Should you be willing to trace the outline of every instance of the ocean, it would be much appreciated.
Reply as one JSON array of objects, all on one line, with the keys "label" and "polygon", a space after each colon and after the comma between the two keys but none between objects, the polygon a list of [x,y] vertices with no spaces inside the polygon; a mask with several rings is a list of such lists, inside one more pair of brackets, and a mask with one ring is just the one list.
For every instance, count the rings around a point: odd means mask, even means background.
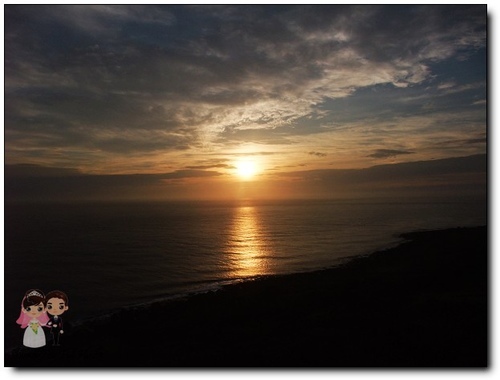
[{"label": "ocean", "polygon": [[287,274],[322,269],[337,265],[347,259],[392,246],[401,241],[398,235],[403,232],[487,225],[486,201],[448,201],[312,200],[304,201],[180,202],[90,203],[5,203],[4,303],[5,317],[5,349],[21,345],[22,331],[15,322],[19,314],[21,301],[25,291],[36,287],[46,292],[56,289],[65,291],[69,297],[69,310],[64,318],[74,324],[83,323],[90,318],[100,317],[119,309],[186,294],[216,290],[222,285],[266,275]]}]

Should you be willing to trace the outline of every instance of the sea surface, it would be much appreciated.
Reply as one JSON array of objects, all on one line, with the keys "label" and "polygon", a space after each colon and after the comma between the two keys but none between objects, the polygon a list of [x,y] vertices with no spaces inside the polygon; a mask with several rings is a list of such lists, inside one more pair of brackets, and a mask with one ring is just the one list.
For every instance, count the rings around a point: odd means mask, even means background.
[{"label": "sea surface", "polygon": [[335,266],[349,258],[370,253],[396,244],[402,240],[397,236],[403,232],[483,225],[487,223],[486,201],[396,201],[344,200],[340,201],[213,202],[85,203],[5,203],[5,228],[4,282],[5,302],[5,349],[21,344],[22,331],[15,322],[19,314],[21,301],[25,291],[36,287],[46,292],[57,289],[68,293],[70,308],[64,318],[75,324],[124,308],[191,293],[216,290],[222,285],[266,275],[285,274],[315,270]]}]

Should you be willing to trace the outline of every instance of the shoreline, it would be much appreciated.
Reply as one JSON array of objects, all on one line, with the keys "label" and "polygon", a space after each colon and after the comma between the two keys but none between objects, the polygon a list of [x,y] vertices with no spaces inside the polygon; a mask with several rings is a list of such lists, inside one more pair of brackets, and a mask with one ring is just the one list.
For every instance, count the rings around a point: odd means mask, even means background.
[{"label": "shoreline", "polygon": [[266,276],[225,286],[220,290],[153,303],[146,307],[127,308],[102,319],[72,327],[63,337],[61,347],[48,346],[38,349],[19,348],[5,353],[5,366],[12,367],[334,367],[460,367],[483,368],[488,365],[488,334],[487,227],[479,227],[405,233],[400,236],[406,240],[397,246],[357,258],[333,268],[287,275]]}]

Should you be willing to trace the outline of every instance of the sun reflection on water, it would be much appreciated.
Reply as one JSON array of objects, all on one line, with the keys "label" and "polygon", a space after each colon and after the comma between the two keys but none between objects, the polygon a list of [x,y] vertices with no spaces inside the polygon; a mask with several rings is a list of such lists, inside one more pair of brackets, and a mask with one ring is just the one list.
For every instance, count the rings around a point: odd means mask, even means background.
[{"label": "sun reflection on water", "polygon": [[235,209],[233,221],[229,233],[226,253],[228,254],[234,276],[239,277],[247,277],[265,274],[269,274],[267,254],[268,255],[266,244],[263,238],[263,231],[255,207],[251,206],[242,206]]}]

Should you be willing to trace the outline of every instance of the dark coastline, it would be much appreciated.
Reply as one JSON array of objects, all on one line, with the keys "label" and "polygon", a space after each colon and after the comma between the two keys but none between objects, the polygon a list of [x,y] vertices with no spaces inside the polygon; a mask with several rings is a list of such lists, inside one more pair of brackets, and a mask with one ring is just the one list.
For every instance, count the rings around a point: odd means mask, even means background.
[{"label": "dark coastline", "polygon": [[69,329],[62,339],[62,346],[36,349],[21,348],[5,354],[5,367],[271,367],[394,368],[486,368],[489,362],[488,329],[488,243],[486,226],[413,233],[403,235],[407,240],[399,246],[351,261],[338,268],[308,273],[268,277],[225,287],[219,291],[166,302],[159,302],[148,307],[120,312],[107,319]]}]

